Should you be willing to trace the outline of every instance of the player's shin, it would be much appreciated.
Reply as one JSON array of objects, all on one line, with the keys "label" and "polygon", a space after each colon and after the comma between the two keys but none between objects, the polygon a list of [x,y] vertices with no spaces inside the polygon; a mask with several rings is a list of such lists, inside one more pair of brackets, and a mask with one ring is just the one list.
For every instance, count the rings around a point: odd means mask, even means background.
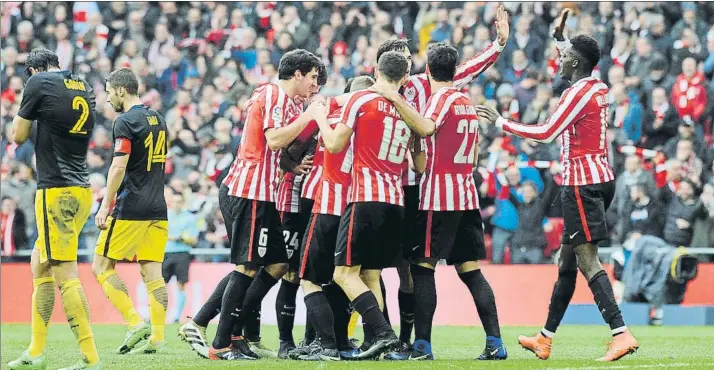
[{"label": "player's shin", "polygon": [[312,323],[320,339],[320,343],[323,348],[330,349],[337,349],[336,337],[334,327],[335,318],[330,304],[326,295],[319,286],[309,282],[305,282],[302,284],[305,294],[305,302],[309,319]]},{"label": "player's shin", "polygon": [[575,291],[576,284],[577,270],[573,269],[559,269],[558,278],[554,286],[550,301],[546,323],[541,333],[547,337],[552,337],[558,328]]},{"label": "player's shin", "polygon": [[166,314],[168,303],[168,295],[164,280],[161,278],[146,283],[146,287],[149,295],[149,305],[152,328],[151,333],[150,342],[155,343],[159,343],[164,341],[164,333],[166,318]]},{"label": "player's shin", "polygon": [[297,292],[300,285],[292,282],[283,278],[277,294],[275,310],[276,309],[279,334],[279,338],[281,341],[294,342],[292,331],[293,331],[295,317],[296,299]]},{"label": "player's shin", "polygon": [[175,311],[175,317],[173,321],[177,323],[181,320],[181,315],[185,307],[187,296],[184,284],[178,283],[178,287],[176,304]]},{"label": "player's shin", "polygon": [[[238,315],[237,322],[241,327],[244,327],[248,314],[257,308],[257,307],[273,286],[276,285],[282,274],[281,273],[277,278],[270,274],[269,269],[272,265],[260,270],[250,285],[245,293],[245,297],[242,303],[241,313]],[[226,303],[224,299],[224,305]]]},{"label": "player's shin", "polygon": [[[228,348],[231,342],[231,335],[235,333],[234,326],[236,319],[239,314],[247,291],[254,279],[237,271],[232,271],[227,285],[222,298],[220,317],[215,337],[212,344],[214,349],[221,349]],[[242,324],[238,330],[239,334],[242,330]]]},{"label": "player's shin", "polygon": [[323,290],[331,306],[334,317],[334,326],[335,334],[339,350],[340,349],[350,347],[348,332],[348,328],[350,317],[349,300],[341,288],[335,284],[329,284],[323,287]]},{"label": "player's shin", "polygon": [[221,310],[221,302],[229,280],[232,273],[229,273],[219,282],[211,295],[193,319],[194,323],[199,326],[205,328],[211,320],[219,314]]},{"label": "player's shin", "polygon": [[459,272],[459,276],[462,281],[468,288],[472,296],[487,337],[501,338],[497,311],[494,294],[490,285],[483,275],[480,269],[463,272]]},{"label": "player's shin", "polygon": [[400,340],[405,343],[411,343],[411,338],[414,321],[415,300],[413,290],[413,279],[410,272],[410,263],[406,259],[403,264],[397,268],[400,281],[400,285],[398,293],[398,300],[400,315]]},{"label": "player's shin", "polygon": [[424,340],[430,343],[431,339],[432,323],[437,304],[436,285],[435,287],[434,269],[414,264],[411,268],[414,285],[414,296],[415,300],[414,313],[414,322],[415,340]]},{"label": "player's shin", "polygon": [[124,319],[130,327],[135,327],[143,323],[143,321],[135,309],[132,302],[125,284],[116,272],[115,270],[111,269],[103,272],[97,275],[97,281],[102,288],[105,294],[115,308],[120,312]]},{"label": "player's shin", "polygon": [[[245,326],[243,329],[243,334],[249,342],[261,342],[261,314],[262,308],[260,304],[253,312],[247,316]],[[239,336],[241,334],[233,333],[233,335]]]},{"label": "player's shin", "polygon": [[[375,295],[367,286],[359,275],[360,267],[358,266],[349,267],[345,266],[336,266],[334,276],[335,281],[345,292],[350,298],[354,308],[362,317],[364,323],[371,326],[377,336],[383,333],[393,331],[380,308],[378,301]],[[379,287],[378,279],[375,278],[376,286]]]},{"label": "player's shin", "polygon": [[624,320],[615,299],[611,283],[599,260],[597,246],[589,243],[577,246],[575,249],[579,268],[588,280],[588,284],[592,292],[595,301],[604,319],[609,325],[612,332],[613,336],[620,334],[626,331]]},{"label": "player's shin", "polygon": [[391,326],[391,321],[389,315],[387,305],[387,294],[386,287],[380,273],[379,280],[379,295],[375,290],[368,280],[366,282],[368,286],[372,291],[378,299],[381,308],[384,314],[386,320]]},{"label": "player's shin", "polygon": [[49,325],[54,306],[56,293],[55,286],[55,281],[53,277],[42,277],[33,279],[32,309],[31,330],[31,341],[28,352],[31,357],[35,357],[41,355],[45,348]]},{"label": "player's shin", "polygon": [[81,354],[88,364],[95,364],[99,362],[99,357],[95,343],[93,333],[90,324],[90,316],[89,307],[86,296],[83,290],[79,278],[73,278],[65,281],[60,285],[60,290],[64,308],[68,322],[79,344]]}]

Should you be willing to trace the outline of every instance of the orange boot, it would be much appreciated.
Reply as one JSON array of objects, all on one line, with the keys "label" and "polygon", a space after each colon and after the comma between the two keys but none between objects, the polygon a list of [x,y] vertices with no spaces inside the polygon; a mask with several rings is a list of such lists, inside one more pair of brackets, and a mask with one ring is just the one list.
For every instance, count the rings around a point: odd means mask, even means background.
[{"label": "orange boot", "polygon": [[629,354],[636,352],[639,347],[639,344],[629,330],[625,330],[624,332],[618,335],[614,336],[612,341],[606,354],[597,360],[598,361],[607,362],[616,361]]},{"label": "orange boot", "polygon": [[525,349],[530,351],[534,353],[539,359],[546,360],[550,357],[552,342],[552,338],[548,338],[539,332],[536,336],[532,337],[527,337],[522,335],[518,337],[519,344]]}]

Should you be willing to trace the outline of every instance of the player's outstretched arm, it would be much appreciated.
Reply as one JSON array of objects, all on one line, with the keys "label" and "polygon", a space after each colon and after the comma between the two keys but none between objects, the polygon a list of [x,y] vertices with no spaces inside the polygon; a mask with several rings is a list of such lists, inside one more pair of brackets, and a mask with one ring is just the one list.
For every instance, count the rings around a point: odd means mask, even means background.
[{"label": "player's outstretched arm", "polygon": [[479,53],[463,63],[457,66],[456,72],[454,78],[454,86],[460,88],[469,83],[496,62],[503,51],[510,35],[510,27],[508,21],[508,15],[502,4],[498,9],[496,14],[496,18],[494,22],[497,34],[497,39],[486,48]]},{"label": "player's outstretched arm", "polygon": [[435,132],[436,126],[435,122],[424,117],[405,100],[398,92],[389,90],[379,85],[373,85],[369,90],[378,94],[393,103],[404,121],[412,130],[414,132],[421,137],[431,136]]},{"label": "player's outstretched arm", "polygon": [[[117,192],[124,178],[129,157],[129,153],[117,152],[115,148],[115,154],[109,169],[108,174],[105,194],[100,207],[95,217],[95,222],[97,227],[102,230],[107,228],[106,222],[110,209],[111,205],[115,202],[116,198]],[[119,138],[119,140],[127,140],[123,138]]]}]

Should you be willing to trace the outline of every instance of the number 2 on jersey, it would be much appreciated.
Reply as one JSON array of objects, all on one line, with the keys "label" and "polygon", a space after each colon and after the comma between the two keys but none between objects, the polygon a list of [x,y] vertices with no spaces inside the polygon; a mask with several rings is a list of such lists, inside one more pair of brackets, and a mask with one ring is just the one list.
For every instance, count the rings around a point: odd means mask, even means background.
[{"label": "number 2 on jersey", "polygon": [[472,146],[475,145],[473,138],[471,138],[470,134],[476,134],[478,130],[478,120],[473,120],[469,121],[465,119],[459,121],[457,128],[457,133],[464,134],[463,139],[458,151],[454,157],[453,163],[460,164],[473,163],[474,157],[474,151]]},{"label": "number 2 on jersey", "polygon": [[154,140],[153,132],[150,132],[146,138],[144,143],[148,151],[147,156],[147,171],[150,172],[153,163],[159,163],[164,164],[166,160],[166,140],[165,142],[166,131],[162,130],[157,133],[156,143]]},{"label": "number 2 on jersey", "polygon": [[398,164],[402,163],[406,154],[406,148],[410,136],[410,132],[409,128],[404,121],[395,119],[391,117],[385,117],[384,122],[384,128],[381,146],[378,155],[378,159],[383,160],[387,160],[393,163]]},{"label": "number 2 on jersey", "polygon": [[72,110],[82,110],[79,118],[73,127],[69,132],[72,134],[77,134],[86,135],[88,131],[82,130],[88,118],[90,111],[89,105],[84,97],[80,96],[76,96],[72,102]]}]

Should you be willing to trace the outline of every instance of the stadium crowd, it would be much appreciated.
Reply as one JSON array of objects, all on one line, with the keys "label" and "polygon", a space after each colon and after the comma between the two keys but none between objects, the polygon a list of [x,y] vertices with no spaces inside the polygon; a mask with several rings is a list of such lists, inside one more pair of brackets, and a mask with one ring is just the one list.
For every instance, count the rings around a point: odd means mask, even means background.
[{"label": "stadium crowd", "polygon": [[[494,40],[493,18],[498,3],[458,2],[261,2],[159,2],[126,3],[122,2],[4,2],[1,15],[2,63],[0,70],[2,133],[2,178],[1,239],[3,259],[11,259],[20,249],[31,249],[37,234],[34,222],[35,167],[32,142],[16,145],[8,139],[12,118],[17,112],[27,77],[22,65],[30,49],[46,47],[59,54],[61,67],[83,76],[97,92],[97,121],[88,161],[96,212],[101,201],[112,153],[111,125],[117,114],[105,101],[104,80],[112,70],[130,66],[140,77],[141,102],[164,114],[170,126],[170,154],[167,159],[168,191],[184,197],[167,197],[167,202],[183,202],[185,210],[194,215],[199,236],[196,248],[223,248],[228,237],[218,207],[218,187],[237,150],[244,118],[243,104],[256,86],[277,79],[277,62],[284,52],[302,47],[322,57],[328,68],[328,81],[320,93],[329,96],[341,93],[348,78],[374,73],[377,46],[390,37],[410,38],[415,71],[424,71],[426,50],[430,42],[446,41],[457,47],[463,59],[474,55]],[[552,114],[565,85],[557,75],[557,53],[549,32],[563,5],[574,9],[567,28],[597,38],[605,55],[595,71],[610,87],[610,128],[606,137],[617,176],[617,197],[609,211],[615,244],[635,235],[657,235],[670,244],[697,247],[714,247],[714,148],[712,138],[714,119],[714,25],[714,6],[710,3],[505,3],[511,18],[512,35],[498,62],[467,88],[475,104],[491,104],[505,117],[531,124],[543,123]],[[495,126],[482,124],[480,132],[480,166],[474,170],[480,184],[482,215],[491,240],[492,262],[539,263],[546,261],[562,230],[560,207],[549,207],[557,198],[560,177],[558,142],[547,145],[503,135]],[[93,250],[98,234],[91,215],[82,233],[82,249]],[[206,261],[224,261],[228,258],[218,254],[197,257]]]}]

